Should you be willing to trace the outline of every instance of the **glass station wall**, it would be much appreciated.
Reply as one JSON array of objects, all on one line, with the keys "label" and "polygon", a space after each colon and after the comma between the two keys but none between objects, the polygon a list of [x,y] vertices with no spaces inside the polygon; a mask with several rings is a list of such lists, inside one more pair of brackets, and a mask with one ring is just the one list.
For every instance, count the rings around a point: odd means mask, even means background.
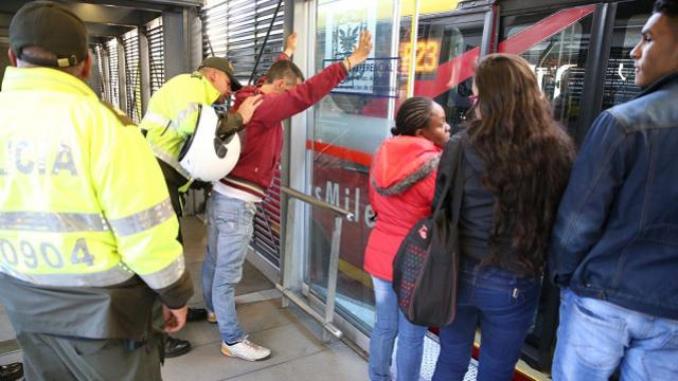
[{"label": "glass station wall", "polygon": [[[415,1],[318,0],[316,10],[316,24],[313,69],[317,72],[349,55],[356,44],[361,30],[366,29],[372,33],[374,49],[368,60],[350,73],[348,79],[320,102],[309,115],[306,141],[308,185],[307,192],[318,198],[351,211],[356,216],[354,221],[344,222],[342,234],[336,305],[339,313],[367,333],[374,322],[374,302],[371,279],[362,269],[364,249],[371,229],[374,225],[373,213],[368,198],[368,173],[373,153],[384,140],[389,137],[397,105],[412,91],[413,81],[408,81],[412,56],[412,22]],[[326,293],[328,260],[334,216],[329,212],[310,209],[308,216],[305,280],[314,294],[322,299]],[[465,50],[467,45],[459,42],[463,33],[456,28],[430,23],[420,23],[418,30],[415,74],[416,78],[433,77],[441,60],[440,51],[451,57]],[[457,6],[455,1],[420,1],[419,6],[420,21],[425,15],[451,11]],[[480,41],[479,37],[470,44],[476,47]]]}]

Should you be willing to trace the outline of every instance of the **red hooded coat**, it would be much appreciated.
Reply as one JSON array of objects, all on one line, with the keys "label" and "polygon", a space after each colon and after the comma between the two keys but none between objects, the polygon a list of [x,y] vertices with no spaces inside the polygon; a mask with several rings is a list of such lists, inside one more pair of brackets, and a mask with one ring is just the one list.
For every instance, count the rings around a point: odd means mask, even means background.
[{"label": "red hooded coat", "polygon": [[431,213],[437,168],[442,150],[424,137],[398,136],[384,141],[374,157],[370,171],[369,200],[377,216],[376,224],[369,237],[364,260],[364,269],[370,274],[383,280],[392,281],[392,263],[399,246],[414,224]]}]

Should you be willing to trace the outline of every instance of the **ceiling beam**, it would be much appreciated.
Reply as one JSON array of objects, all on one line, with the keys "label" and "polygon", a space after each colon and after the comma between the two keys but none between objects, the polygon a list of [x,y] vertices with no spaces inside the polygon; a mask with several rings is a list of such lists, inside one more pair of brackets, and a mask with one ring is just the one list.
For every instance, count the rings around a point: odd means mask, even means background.
[{"label": "ceiling beam", "polygon": [[170,10],[174,8],[189,7],[187,8],[196,7],[200,7],[204,4],[202,0],[126,0],[82,0],[78,2],[85,3],[118,6],[130,7],[141,10],[157,11]]},{"label": "ceiling beam", "polygon": [[[85,22],[91,39],[96,40],[103,38],[118,37],[137,26],[141,26],[160,16],[165,12],[179,13],[183,7],[198,7],[202,5],[202,0],[83,0],[79,1],[71,0],[66,0],[65,6],[77,15]],[[20,8],[31,0],[0,0],[0,37],[6,37],[12,17]]]},{"label": "ceiling beam", "polygon": [[105,38],[115,37],[119,37],[133,29],[133,27],[130,27],[118,25],[94,24],[87,23],[86,25],[90,39],[102,37]]},{"label": "ceiling beam", "polygon": [[[135,25],[110,24],[86,22],[85,23],[90,39],[94,37],[105,37],[107,38],[120,36],[133,29]],[[0,37],[8,37],[8,31],[11,19],[11,15],[4,13],[0,13]]]},{"label": "ceiling beam", "polygon": [[[108,0],[106,4],[98,4],[81,2],[71,2],[64,4],[66,7],[87,23],[99,23],[113,25],[133,26],[142,25],[162,15],[162,9],[142,9],[132,6],[138,2],[130,1],[128,6],[115,5],[115,0]],[[0,12],[12,15],[16,13],[28,0],[2,0],[0,3]]]},{"label": "ceiling beam", "polygon": [[131,26],[142,25],[162,15],[160,12],[139,11],[132,8],[107,6],[91,4],[74,3],[66,5],[69,9],[87,23],[98,23],[112,25],[118,25]]}]

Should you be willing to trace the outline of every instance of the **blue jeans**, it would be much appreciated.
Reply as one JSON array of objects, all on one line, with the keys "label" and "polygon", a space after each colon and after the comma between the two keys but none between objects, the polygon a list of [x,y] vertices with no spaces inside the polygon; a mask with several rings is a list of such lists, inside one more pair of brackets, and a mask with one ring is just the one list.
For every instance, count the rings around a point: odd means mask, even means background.
[{"label": "blue jeans", "polygon": [[396,295],[392,288],[392,283],[372,276],[376,303],[376,322],[370,338],[369,373],[370,380],[374,381],[391,380],[390,369],[395,338],[398,337],[398,347],[396,357],[398,381],[418,381],[420,377],[420,371],[423,349],[423,341],[427,327],[415,325],[409,322],[399,309]]},{"label": "blue jeans", "polygon": [[552,370],[553,381],[580,380],[595,381],[608,379],[619,366],[623,381],[638,381],[642,380],[665,381],[678,380],[678,321],[659,318],[630,310],[602,300],[579,296],[567,288],[561,292],[560,323],[557,333],[558,338]]},{"label": "blue jeans", "polygon": [[256,204],[228,197],[212,191],[207,203],[207,249],[202,269],[202,284],[204,300],[208,309],[215,312],[222,340],[228,343],[237,343],[246,337],[239,324],[235,307],[235,288],[241,279],[243,266],[247,251],[253,232],[253,220],[256,210]]},{"label": "blue jeans", "polygon": [[538,279],[519,277],[512,273],[497,267],[479,267],[477,262],[463,257],[460,265],[456,316],[453,323],[441,329],[439,337],[441,346],[441,350],[432,381],[462,381],[468,368],[476,329],[479,325],[482,332],[478,374],[477,381],[497,381],[512,380],[515,366],[519,358],[522,345],[532,323],[538,302],[540,288]]}]

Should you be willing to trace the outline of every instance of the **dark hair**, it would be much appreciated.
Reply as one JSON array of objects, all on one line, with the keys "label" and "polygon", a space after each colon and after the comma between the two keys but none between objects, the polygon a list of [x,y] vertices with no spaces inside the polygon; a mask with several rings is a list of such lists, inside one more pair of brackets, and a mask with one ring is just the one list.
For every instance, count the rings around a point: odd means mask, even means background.
[{"label": "dark hair", "polygon": [[678,0],[657,0],[654,5],[654,9],[653,9],[655,13],[661,13],[667,16],[672,17],[678,17]]},{"label": "dark hair", "polygon": [[[567,183],[574,154],[574,149],[571,139],[553,119],[551,107],[542,94],[535,75],[526,60],[517,55],[493,54],[481,59],[476,70],[475,78],[480,116],[470,122],[468,131],[470,143],[476,150],[486,166],[487,171],[482,180],[483,186],[492,193],[495,199],[494,216],[494,226],[490,234],[490,255],[483,263],[497,265],[525,275],[538,274],[542,269],[558,204]],[[510,236],[510,248],[505,247]]]},{"label": "dark hair", "polygon": [[300,69],[292,61],[286,60],[281,60],[274,63],[268,70],[266,75],[267,79],[267,83],[271,83],[278,79],[295,80],[299,80],[304,81],[304,76]]},{"label": "dark hair", "polygon": [[427,126],[432,116],[432,110],[433,102],[431,98],[417,96],[416,97],[412,97],[404,101],[398,110],[396,117],[396,126],[391,129],[391,133],[395,136],[401,135],[414,136],[418,130]]}]

